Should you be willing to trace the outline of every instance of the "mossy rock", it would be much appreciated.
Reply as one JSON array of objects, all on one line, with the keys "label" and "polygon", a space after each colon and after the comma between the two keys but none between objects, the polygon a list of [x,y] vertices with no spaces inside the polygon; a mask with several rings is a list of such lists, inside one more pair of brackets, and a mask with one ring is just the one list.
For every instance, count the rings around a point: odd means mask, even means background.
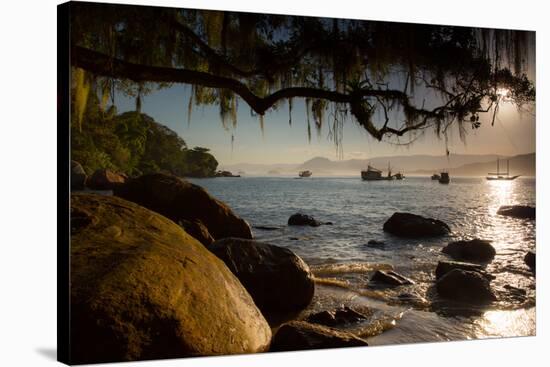
[{"label": "mossy rock", "polygon": [[171,220],[138,205],[115,197],[90,194],[72,194],[71,200],[71,363],[88,363],[183,357],[188,356],[250,353],[266,351],[269,347],[271,336],[270,328],[248,293],[223,262]]}]

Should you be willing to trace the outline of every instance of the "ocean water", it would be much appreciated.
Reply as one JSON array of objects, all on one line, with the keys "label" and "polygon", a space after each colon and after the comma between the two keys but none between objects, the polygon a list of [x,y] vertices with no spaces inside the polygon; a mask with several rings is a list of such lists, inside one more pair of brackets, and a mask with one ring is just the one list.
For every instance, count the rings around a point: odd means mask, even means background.
[{"label": "ocean water", "polygon": [[[443,185],[426,177],[413,177],[400,181],[384,181],[366,182],[357,177],[313,177],[305,179],[286,177],[244,177],[236,178],[195,179],[190,180],[207,189],[211,194],[225,202],[239,215],[251,224],[256,239],[293,250],[308,263],[316,278],[316,295],[311,305],[302,315],[344,304],[352,306],[368,315],[368,321],[351,326],[353,332],[367,338],[371,345],[535,335],[535,279],[523,261],[526,251],[535,249],[535,222],[505,217],[495,214],[499,206],[516,204],[535,205],[535,178],[520,178],[514,181],[487,181],[483,178],[452,178],[451,184]],[[499,301],[485,308],[478,308],[452,303],[438,298],[434,290],[435,278],[434,271],[439,260],[450,259],[440,251],[450,240],[478,238],[491,240],[497,252],[496,259],[486,267],[497,278],[491,282]],[[404,239],[385,233],[382,229],[384,222],[396,211],[409,212],[443,220],[451,227],[452,233],[446,237],[415,239]],[[412,279],[415,285],[382,290],[369,287],[369,278],[376,269],[392,269]],[[286,226],[289,216],[298,212],[308,214],[323,222],[329,221],[334,224],[314,228],[308,227]],[[367,245],[369,240],[383,241],[384,245],[377,248]],[[269,230],[255,228],[259,226],[274,227]]]}]

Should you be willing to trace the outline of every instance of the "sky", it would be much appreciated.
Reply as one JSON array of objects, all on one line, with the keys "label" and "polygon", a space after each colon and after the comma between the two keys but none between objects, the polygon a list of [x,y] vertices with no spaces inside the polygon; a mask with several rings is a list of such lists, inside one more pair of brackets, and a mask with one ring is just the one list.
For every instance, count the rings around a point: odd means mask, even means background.
[{"label": "sky", "polygon": [[[158,122],[172,129],[184,139],[189,147],[200,146],[209,148],[221,165],[244,163],[269,164],[284,163],[301,163],[314,157],[321,156],[334,160],[343,159],[366,159],[371,157],[422,154],[441,155],[446,153],[446,141],[429,131],[409,145],[401,146],[383,141],[379,142],[368,135],[364,129],[351,119],[345,122],[343,134],[343,155],[339,155],[333,141],[328,138],[328,124],[324,124],[320,136],[318,136],[312,119],[312,140],[308,142],[306,113],[303,100],[294,99],[291,126],[289,126],[289,113],[287,104],[283,105],[277,111],[269,110],[264,117],[264,130],[262,134],[258,116],[251,116],[250,109],[243,100],[239,100],[237,128],[228,130],[223,127],[217,106],[194,106],[189,124],[187,121],[190,86],[176,84],[169,88],[155,91],[142,98],[142,112],[152,117]],[[469,129],[465,144],[459,138],[458,130],[454,129],[448,136],[448,148],[452,154],[487,154],[514,155],[535,152],[535,112],[520,114],[511,103],[501,104],[500,112],[493,127],[490,122],[491,114],[482,114],[480,118],[482,122],[481,128],[474,130]],[[118,94],[115,101],[119,113],[135,109],[135,100]],[[391,122],[400,125],[399,116],[395,115]],[[232,146],[231,139],[233,134],[234,140]]]}]

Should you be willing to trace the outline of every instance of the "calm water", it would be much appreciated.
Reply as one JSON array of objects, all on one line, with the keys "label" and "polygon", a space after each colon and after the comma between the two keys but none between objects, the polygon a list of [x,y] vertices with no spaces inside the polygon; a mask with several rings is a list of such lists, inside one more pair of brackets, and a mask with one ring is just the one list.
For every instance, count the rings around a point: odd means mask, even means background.
[{"label": "calm water", "polygon": [[[316,295],[313,303],[306,313],[346,304],[362,310],[370,316],[369,322],[354,326],[355,332],[366,337],[372,345],[506,336],[535,335],[535,280],[522,260],[526,252],[535,249],[535,222],[496,216],[498,206],[513,204],[535,205],[535,180],[527,178],[508,182],[489,182],[482,178],[454,178],[450,185],[442,185],[427,178],[408,178],[402,181],[363,182],[357,177],[335,178],[312,177],[308,179],[247,177],[192,180],[229,205],[253,226],[272,226],[274,230],[253,229],[256,239],[292,249],[309,264],[317,279]],[[438,299],[433,289],[435,268],[439,260],[447,258],[440,250],[451,240],[475,237],[492,240],[498,254],[487,269],[498,277],[491,283],[500,301],[488,308],[458,312],[457,306]],[[396,211],[410,212],[443,220],[452,228],[452,234],[444,238],[430,239],[402,239],[382,232],[383,223]],[[393,269],[415,280],[415,285],[381,291],[369,288],[368,279],[375,269]],[[322,221],[330,221],[334,224],[315,228],[286,226],[289,216],[297,212],[309,214]],[[372,239],[384,241],[384,248],[373,248],[366,245]],[[526,294],[520,294],[509,286],[525,290]]]}]

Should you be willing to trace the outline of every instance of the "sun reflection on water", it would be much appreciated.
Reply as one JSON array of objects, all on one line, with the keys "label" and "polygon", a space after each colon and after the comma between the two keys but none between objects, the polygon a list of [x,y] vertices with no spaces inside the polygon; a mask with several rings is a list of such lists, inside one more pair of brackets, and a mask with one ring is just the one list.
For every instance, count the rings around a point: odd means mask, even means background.
[{"label": "sun reflection on water", "polygon": [[535,322],[535,308],[528,308],[530,309],[506,310],[494,310],[485,312],[484,316],[477,322],[481,329],[478,337],[499,337],[522,336],[528,336],[535,335],[536,331]]}]

